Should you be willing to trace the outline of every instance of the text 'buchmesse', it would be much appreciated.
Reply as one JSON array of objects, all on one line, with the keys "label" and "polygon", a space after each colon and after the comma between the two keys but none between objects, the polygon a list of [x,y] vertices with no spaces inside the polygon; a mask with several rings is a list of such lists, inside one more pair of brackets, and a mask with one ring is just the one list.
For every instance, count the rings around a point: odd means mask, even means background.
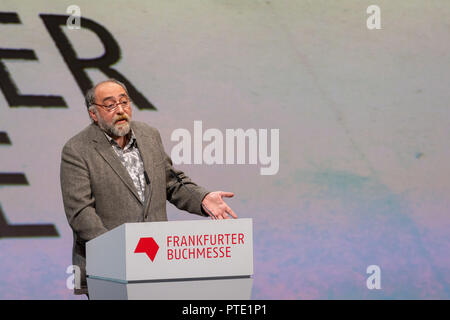
[{"label": "text 'buchmesse'", "polygon": [[183,236],[172,235],[167,237],[167,259],[170,260],[208,259],[227,258],[231,258],[231,252],[232,246],[240,245],[244,244],[244,233],[232,233],[230,234],[208,234]]}]

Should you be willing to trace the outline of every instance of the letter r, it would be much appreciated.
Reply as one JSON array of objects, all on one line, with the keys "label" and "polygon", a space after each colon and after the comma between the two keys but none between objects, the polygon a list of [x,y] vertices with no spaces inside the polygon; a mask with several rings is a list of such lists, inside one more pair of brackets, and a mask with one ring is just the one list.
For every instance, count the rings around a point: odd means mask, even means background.
[{"label": "letter r", "polygon": [[111,34],[101,25],[89,19],[81,17],[81,27],[89,29],[97,35],[105,48],[105,52],[102,56],[90,59],[78,58],[72,46],[61,27],[66,25],[69,15],[40,14],[41,19],[43,20],[44,24],[81,90],[84,96],[93,85],[85,70],[87,69],[97,68],[110,78],[114,78],[124,83],[127,88],[131,98],[139,109],[143,109],[156,110],[156,108],[120,73],[110,66],[119,61],[120,57],[120,49],[118,44]]}]

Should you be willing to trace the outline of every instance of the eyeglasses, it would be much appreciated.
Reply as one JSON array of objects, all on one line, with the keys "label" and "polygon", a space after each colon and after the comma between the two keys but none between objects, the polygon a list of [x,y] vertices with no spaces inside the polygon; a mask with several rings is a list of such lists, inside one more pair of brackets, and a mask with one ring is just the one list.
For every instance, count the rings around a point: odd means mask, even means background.
[{"label": "eyeglasses", "polygon": [[124,109],[128,108],[130,105],[130,100],[127,98],[123,98],[118,101],[120,102],[111,102],[105,105],[94,103],[92,103],[92,104],[103,107],[106,111],[111,112],[115,111],[118,107],[119,105]]}]

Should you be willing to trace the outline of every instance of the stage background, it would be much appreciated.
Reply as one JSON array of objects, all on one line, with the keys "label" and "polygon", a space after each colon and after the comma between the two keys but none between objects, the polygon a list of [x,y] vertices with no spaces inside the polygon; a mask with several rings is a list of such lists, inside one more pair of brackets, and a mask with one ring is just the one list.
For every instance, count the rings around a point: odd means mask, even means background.
[{"label": "stage background", "polygon": [[[32,49],[37,60],[1,59],[21,94],[61,96],[67,107],[10,106],[3,90],[0,96],[0,171],[5,179],[0,187],[0,207],[8,225],[51,224],[58,235],[53,237],[7,237],[4,225],[0,237],[0,299],[81,299],[66,288],[67,268],[71,263],[72,234],[64,214],[59,182],[60,153],[65,142],[90,123],[81,91],[39,14],[66,15],[68,5],[79,5],[82,16],[104,27],[120,45],[120,60],[111,66],[125,77],[156,107],[156,111],[134,108],[134,118],[159,128],[167,154],[175,144],[169,137],[176,128],[185,128],[192,132],[194,120],[202,120],[204,128],[280,129],[279,170],[276,175],[261,176],[259,165],[179,165],[195,182],[209,189],[232,191],[237,195],[226,202],[241,216],[254,218],[255,272],[252,299],[450,299],[449,195],[450,77],[450,2],[413,0],[403,1],[360,0],[348,1],[247,1],[237,0],[199,1],[3,1],[0,6],[1,13],[16,13],[21,23],[0,23],[0,49]],[[104,48],[97,35],[83,26],[80,30],[63,29],[78,57],[89,59],[103,55]],[[381,30],[368,30],[366,9],[371,3],[381,7]],[[381,290],[368,290],[366,267],[377,264],[381,270]],[[168,205],[169,220],[197,218]],[[98,69],[86,71],[93,82],[107,78]]]}]

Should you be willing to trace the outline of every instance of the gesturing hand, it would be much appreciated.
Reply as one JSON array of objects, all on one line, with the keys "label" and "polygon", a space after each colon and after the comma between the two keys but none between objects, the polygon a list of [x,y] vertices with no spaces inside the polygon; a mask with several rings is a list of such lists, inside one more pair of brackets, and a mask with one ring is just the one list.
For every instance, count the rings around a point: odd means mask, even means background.
[{"label": "gesturing hand", "polygon": [[223,197],[232,197],[235,195],[231,192],[215,191],[216,192],[211,192],[206,195],[202,202],[202,207],[209,215],[213,215],[217,219],[229,219],[230,217],[237,218],[237,216],[229,206],[224,202]]}]

